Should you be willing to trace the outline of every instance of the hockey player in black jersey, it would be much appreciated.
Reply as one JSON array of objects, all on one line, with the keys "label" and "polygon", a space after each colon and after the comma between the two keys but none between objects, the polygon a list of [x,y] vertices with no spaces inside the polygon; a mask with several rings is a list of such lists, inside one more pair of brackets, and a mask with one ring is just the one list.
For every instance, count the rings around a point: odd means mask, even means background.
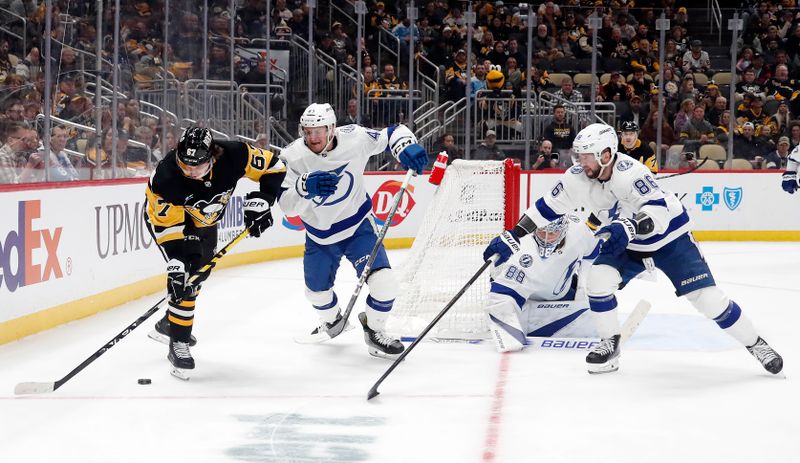
[{"label": "hockey player in black jersey", "polygon": [[244,203],[244,219],[251,236],[257,237],[272,224],[271,206],[275,201],[286,171],[283,162],[273,153],[242,142],[213,140],[209,129],[189,126],[184,132],[175,150],[170,151],[157,166],[147,186],[145,220],[167,263],[167,284],[169,307],[165,317],[158,321],[150,337],[170,345],[168,358],[173,366],[172,374],[182,379],[189,379],[187,370],[192,370],[196,364],[188,348],[197,342],[191,334],[193,322],[195,302],[202,282],[208,277],[209,270],[190,285],[189,277],[207,263],[214,254],[217,241],[217,223],[223,216],[239,179],[246,177],[259,184],[259,190],[248,194]]},{"label": "hockey player in black jersey", "polygon": [[654,174],[658,172],[657,158],[652,148],[647,144],[638,138],[639,130],[638,124],[634,121],[626,121],[621,124],[621,133],[620,142],[617,151],[622,152],[644,164]]}]

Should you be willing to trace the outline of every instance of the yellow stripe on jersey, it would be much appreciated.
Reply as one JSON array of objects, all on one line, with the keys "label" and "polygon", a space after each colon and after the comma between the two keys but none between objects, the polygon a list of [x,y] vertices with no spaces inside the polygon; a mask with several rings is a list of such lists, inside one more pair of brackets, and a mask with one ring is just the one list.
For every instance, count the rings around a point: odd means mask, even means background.
[{"label": "yellow stripe on jersey", "polygon": [[149,222],[155,227],[167,228],[184,223],[184,207],[169,203],[160,196],[152,191],[151,187],[149,183],[146,189],[147,209],[147,214]]},{"label": "yellow stripe on jersey", "polygon": [[245,177],[258,182],[263,175],[283,172],[287,171],[284,165],[271,151],[261,149],[246,143],[248,150],[248,161],[245,170]]}]

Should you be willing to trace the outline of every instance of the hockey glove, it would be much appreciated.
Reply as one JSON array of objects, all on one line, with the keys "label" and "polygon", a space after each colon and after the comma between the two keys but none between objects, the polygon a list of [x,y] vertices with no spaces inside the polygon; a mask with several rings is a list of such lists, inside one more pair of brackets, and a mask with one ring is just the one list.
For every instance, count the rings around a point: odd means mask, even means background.
[{"label": "hockey glove", "polygon": [[315,196],[327,197],[335,193],[340,178],[336,175],[330,172],[324,171],[316,171],[302,175],[300,182],[301,182],[300,189],[301,193],[307,198],[317,197]]},{"label": "hockey glove", "polygon": [[399,154],[398,158],[402,166],[406,169],[412,169],[421,175],[428,162],[428,156],[424,148],[418,144],[414,143],[405,147]]},{"label": "hockey glove", "polygon": [[499,254],[499,257],[495,263],[495,266],[499,266],[509,259],[512,255],[520,250],[519,239],[513,231],[508,230],[492,239],[482,255],[485,261],[490,259],[495,254]]},{"label": "hockey glove", "polygon": [[784,171],[782,178],[782,183],[781,185],[785,192],[792,194],[798,189],[797,176],[797,172],[791,171]]},{"label": "hockey glove", "polygon": [[170,300],[175,303],[180,303],[183,299],[185,297],[191,294],[192,290],[191,286],[188,283],[188,276],[184,263],[177,259],[171,259],[167,264],[167,288]]},{"label": "hockey glove", "polygon": [[266,195],[258,190],[247,194],[243,206],[245,227],[249,229],[250,235],[257,238],[268,228],[273,225],[273,219],[269,202]]},{"label": "hockey glove", "polygon": [[600,255],[605,255],[618,256],[624,253],[630,241],[636,234],[636,226],[634,221],[624,218],[617,218],[608,225],[600,229],[595,235],[605,240],[602,245],[600,251]]}]

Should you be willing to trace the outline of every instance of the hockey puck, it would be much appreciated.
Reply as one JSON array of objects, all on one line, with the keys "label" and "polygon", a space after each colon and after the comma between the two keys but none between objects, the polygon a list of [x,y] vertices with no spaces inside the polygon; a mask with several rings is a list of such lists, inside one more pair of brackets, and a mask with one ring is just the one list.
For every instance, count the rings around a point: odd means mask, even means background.
[{"label": "hockey puck", "polygon": [[151,384],[151,379],[147,378],[142,378],[138,379],[138,384],[143,385],[147,385]]}]

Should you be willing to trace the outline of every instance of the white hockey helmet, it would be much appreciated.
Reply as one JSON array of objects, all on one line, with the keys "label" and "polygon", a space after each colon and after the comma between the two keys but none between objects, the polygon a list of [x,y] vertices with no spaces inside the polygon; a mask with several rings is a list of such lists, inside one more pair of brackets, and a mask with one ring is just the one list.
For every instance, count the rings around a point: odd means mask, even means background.
[{"label": "white hockey helmet", "polygon": [[572,150],[575,155],[586,153],[592,153],[601,167],[605,167],[609,164],[602,164],[602,153],[608,148],[613,156],[616,152],[619,145],[617,134],[613,127],[602,123],[593,123],[584,128],[578,133],[573,141],[573,146]]},{"label": "white hockey helmet", "polygon": [[547,258],[556,250],[563,241],[566,236],[569,224],[569,220],[567,216],[562,216],[543,227],[536,228],[534,232],[534,239],[537,244],[540,257]]},{"label": "white hockey helmet", "polygon": [[336,117],[334,109],[327,103],[322,104],[316,103],[311,103],[304,111],[300,118],[299,131],[307,145],[306,135],[303,129],[315,127],[328,127],[327,138],[327,143],[320,154],[324,154],[327,150],[333,140],[336,126]]}]

